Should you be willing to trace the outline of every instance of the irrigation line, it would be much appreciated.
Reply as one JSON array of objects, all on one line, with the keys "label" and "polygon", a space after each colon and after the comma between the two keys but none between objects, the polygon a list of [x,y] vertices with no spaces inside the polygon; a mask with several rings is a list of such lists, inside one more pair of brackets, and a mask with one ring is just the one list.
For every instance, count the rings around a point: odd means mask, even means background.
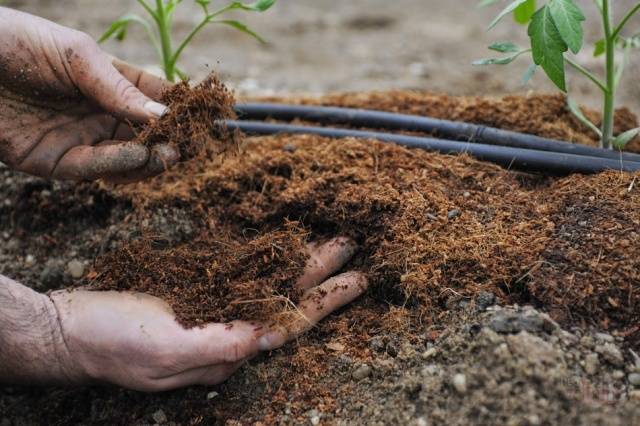
[{"label": "irrigation line", "polygon": [[640,171],[640,162],[628,161],[581,155],[491,145],[422,137],[393,134],[380,132],[324,127],[319,127],[249,121],[236,121],[230,120],[225,123],[231,129],[237,129],[247,134],[253,135],[296,134],[311,134],[334,138],[354,137],[395,143],[407,147],[439,152],[444,154],[461,153],[466,153],[480,160],[489,161],[505,167],[556,175],[564,175],[572,173],[581,173],[588,174],[601,172],[607,170]]},{"label": "irrigation line", "polygon": [[267,103],[247,103],[235,105],[240,120],[264,120],[270,118],[277,120],[288,121],[298,119],[325,124],[345,124],[351,127],[422,132],[453,140],[553,152],[606,158],[619,161],[623,160],[640,162],[640,154],[604,149],[544,138],[537,136],[468,123],[437,119],[426,117],[369,110],[337,107],[294,105]]}]

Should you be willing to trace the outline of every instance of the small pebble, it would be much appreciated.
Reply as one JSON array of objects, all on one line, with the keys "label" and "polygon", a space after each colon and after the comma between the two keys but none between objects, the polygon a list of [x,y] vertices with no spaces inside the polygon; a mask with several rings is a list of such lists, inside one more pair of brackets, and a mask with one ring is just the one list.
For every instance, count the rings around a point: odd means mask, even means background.
[{"label": "small pebble", "polygon": [[628,393],[629,399],[637,401],[640,401],[640,390],[633,390]]},{"label": "small pebble", "polygon": [[162,424],[166,423],[168,419],[166,415],[162,409],[160,409],[155,412],[152,415],[153,420],[158,424]]},{"label": "small pebble", "polygon": [[33,266],[35,263],[35,258],[33,255],[29,254],[25,257],[25,265],[28,267]]},{"label": "small pebble", "polygon": [[467,382],[466,377],[463,373],[458,373],[453,376],[452,383],[454,387],[459,394],[465,394],[467,390]]},{"label": "small pebble", "polygon": [[469,198],[471,196],[470,192],[466,191],[463,193],[463,197],[465,198]]},{"label": "small pebble", "polygon": [[310,419],[310,423],[315,426],[319,425],[320,423],[320,418],[319,416],[315,416]]},{"label": "small pebble", "polygon": [[435,355],[437,353],[437,349],[435,347],[431,347],[433,348],[428,349],[421,354],[422,359],[428,359]]},{"label": "small pebble", "polygon": [[69,273],[72,277],[72,278],[77,279],[81,278],[84,274],[84,265],[79,261],[74,259],[67,264],[67,268]]},{"label": "small pebble", "polygon": [[366,364],[362,364],[352,373],[352,377],[356,380],[361,380],[370,376],[372,372],[372,371],[371,367]]},{"label": "small pebble", "polygon": [[619,380],[623,378],[625,375],[626,374],[622,371],[620,370],[616,370],[612,372],[612,375],[613,379]]},{"label": "small pebble", "polygon": [[288,143],[283,146],[283,151],[291,153],[295,152],[297,149],[297,147],[293,144]]},{"label": "small pebble", "polygon": [[604,333],[595,333],[594,336],[596,340],[605,342],[609,343],[613,343],[614,342],[614,338],[610,334]]},{"label": "small pebble", "polygon": [[585,367],[585,372],[590,375],[594,375],[597,371],[599,364],[598,354],[592,353],[588,354],[585,358],[585,362],[584,369]]},{"label": "small pebble", "polygon": [[623,356],[618,347],[610,343],[605,344],[596,346],[595,351],[602,355],[603,358],[611,364],[615,366],[624,366],[624,360]]},{"label": "small pebble", "polygon": [[448,219],[451,220],[459,216],[460,214],[460,210],[456,209],[452,209],[454,210],[450,210],[447,215]]},{"label": "small pebble", "polygon": [[541,424],[541,420],[539,416],[537,414],[533,414],[529,416],[528,415],[527,421],[528,419],[529,424],[533,426],[537,426]]},{"label": "small pebble", "polygon": [[632,373],[628,375],[628,380],[631,385],[636,386],[640,386],[640,373]]},{"label": "small pebble", "polygon": [[219,394],[219,393],[215,391],[212,391],[207,394],[207,400],[210,400],[218,396]]}]

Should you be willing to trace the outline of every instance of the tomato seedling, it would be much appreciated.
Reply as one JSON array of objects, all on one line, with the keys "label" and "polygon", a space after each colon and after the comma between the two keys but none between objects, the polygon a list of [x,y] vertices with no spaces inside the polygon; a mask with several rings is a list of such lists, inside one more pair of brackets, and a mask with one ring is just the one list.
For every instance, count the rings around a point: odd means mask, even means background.
[{"label": "tomato seedling", "polygon": [[[616,92],[631,49],[640,46],[640,33],[625,37],[622,33],[627,23],[640,9],[639,1],[628,11],[616,26],[612,21],[613,0],[594,0],[601,17],[603,33],[603,38],[595,43],[594,56],[604,56],[605,68],[605,77],[601,78],[575,61],[569,54],[578,54],[583,47],[583,24],[586,19],[581,7],[572,0],[547,0],[539,9],[536,0],[514,0],[509,3],[490,24],[488,29],[492,28],[506,16],[512,13],[517,22],[528,25],[530,48],[523,48],[509,42],[492,44],[488,48],[507,55],[501,57],[474,61],[476,65],[508,64],[524,54],[531,53],[533,62],[523,77],[526,83],[539,65],[551,81],[563,92],[567,92],[565,69],[568,65],[587,78],[602,92],[602,123],[600,129],[586,118],[575,102],[568,98],[568,107],[573,114],[599,136],[601,148],[621,148],[640,133],[640,128],[630,130],[614,137],[613,133]],[[499,0],[483,0],[479,6],[486,6],[495,3]],[[622,56],[616,64],[617,51],[622,51]]]},{"label": "tomato seedling", "polygon": [[172,28],[173,18],[176,8],[183,0],[155,0],[155,5],[150,4],[147,0],[137,0],[150,18],[144,18],[136,14],[127,14],[113,22],[107,31],[100,37],[99,42],[112,38],[122,41],[126,38],[129,25],[134,22],[144,27],[149,38],[157,53],[161,65],[167,79],[174,83],[176,76],[186,80],[186,75],[181,71],[177,64],[180,57],[184,50],[198,33],[209,24],[219,24],[232,27],[247,34],[264,43],[263,39],[244,24],[236,20],[230,19],[223,19],[222,15],[233,10],[240,10],[254,12],[263,12],[269,9],[277,0],[260,0],[246,4],[239,1],[234,1],[214,11],[210,11],[211,0],[195,0],[201,9],[204,17],[199,21],[174,50],[172,39],[173,32]]}]

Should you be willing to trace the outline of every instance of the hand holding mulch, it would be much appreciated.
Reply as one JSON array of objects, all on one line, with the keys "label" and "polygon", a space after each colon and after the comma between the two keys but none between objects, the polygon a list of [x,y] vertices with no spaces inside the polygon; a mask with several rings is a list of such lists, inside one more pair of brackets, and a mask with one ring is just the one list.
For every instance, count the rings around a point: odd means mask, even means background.
[{"label": "hand holding mulch", "polygon": [[222,382],[247,361],[262,351],[272,350],[295,338],[333,311],[352,301],[366,290],[368,284],[363,274],[350,272],[331,277],[349,261],[356,249],[351,240],[336,238],[325,243],[308,245],[309,258],[302,274],[295,285],[303,294],[295,310],[287,312],[269,322],[234,321],[227,323],[211,323],[201,327],[185,328],[177,322],[169,305],[161,299],[141,293],[84,290],[55,292],[51,296],[59,314],[59,319],[67,348],[69,376],[80,382],[94,380],[107,382],[142,391],[161,391],[194,384],[210,385]]}]

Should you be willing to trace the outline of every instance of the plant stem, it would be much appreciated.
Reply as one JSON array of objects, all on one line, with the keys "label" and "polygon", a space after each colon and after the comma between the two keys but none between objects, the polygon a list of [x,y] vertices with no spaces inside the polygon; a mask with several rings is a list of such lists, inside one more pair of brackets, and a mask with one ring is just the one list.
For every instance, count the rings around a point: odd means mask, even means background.
[{"label": "plant stem", "polygon": [[157,21],[160,38],[161,49],[163,66],[166,78],[171,82],[175,82],[175,68],[172,62],[171,34],[168,25],[168,19],[163,2],[163,0],[156,0],[157,11],[156,9],[157,17]]},{"label": "plant stem", "polygon": [[608,90],[604,94],[604,99],[602,123],[602,130],[601,147],[606,148],[611,148],[611,142],[613,135],[614,113],[614,105],[616,88],[615,55],[615,40],[611,28],[611,9],[610,0],[603,0],[602,5],[602,14],[605,39],[606,61],[606,85]]},{"label": "plant stem", "polygon": [[571,59],[566,57],[565,56],[565,61],[570,65],[589,79],[604,92],[606,93],[608,90],[607,86],[598,78],[590,72],[585,68]]},{"label": "plant stem", "polygon": [[612,37],[615,41],[626,24],[634,14],[640,10],[640,3],[638,3],[628,12],[615,29],[612,34]]}]

